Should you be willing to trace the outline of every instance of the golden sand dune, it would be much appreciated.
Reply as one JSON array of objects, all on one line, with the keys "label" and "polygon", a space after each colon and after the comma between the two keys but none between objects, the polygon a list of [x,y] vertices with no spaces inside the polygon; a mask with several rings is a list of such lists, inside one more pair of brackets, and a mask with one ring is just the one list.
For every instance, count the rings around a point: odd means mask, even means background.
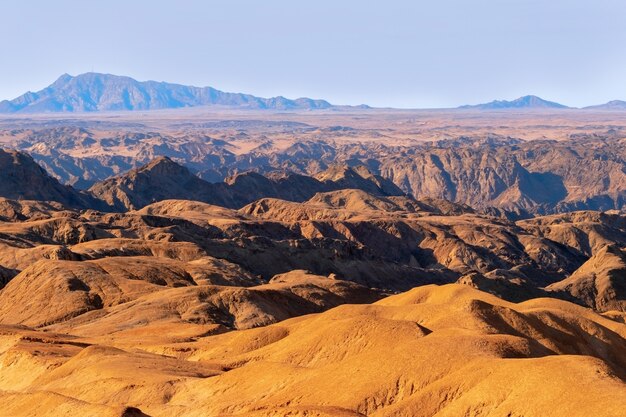
[{"label": "golden sand dune", "polygon": [[516,305],[465,286],[424,286],[370,305],[344,305],[320,314],[299,317],[264,327],[198,338],[194,341],[149,346],[153,352],[81,344],[83,339],[13,327],[1,327],[0,348],[0,382],[9,381],[27,372],[32,377],[12,390],[3,383],[0,403],[9,416],[57,416],[70,411],[76,415],[121,415],[125,407],[134,407],[151,416],[401,416],[512,416],[622,416],[626,405],[626,326],[571,303],[550,299],[537,299]]}]

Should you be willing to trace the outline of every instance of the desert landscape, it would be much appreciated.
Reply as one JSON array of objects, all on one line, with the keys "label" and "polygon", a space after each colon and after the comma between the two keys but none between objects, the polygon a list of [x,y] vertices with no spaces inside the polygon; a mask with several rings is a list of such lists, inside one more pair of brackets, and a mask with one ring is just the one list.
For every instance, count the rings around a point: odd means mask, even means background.
[{"label": "desert landscape", "polygon": [[3,2],[0,14],[0,382],[0,417],[626,417],[626,34],[626,2],[604,0],[498,1],[289,1],[53,0],[34,2]]},{"label": "desert landscape", "polygon": [[173,111],[50,115],[6,115],[1,117],[0,221],[0,407],[6,416],[227,416],[460,416],[592,415],[621,416],[626,408],[626,159],[625,113],[599,110],[407,111],[344,109],[293,112],[198,108]]}]

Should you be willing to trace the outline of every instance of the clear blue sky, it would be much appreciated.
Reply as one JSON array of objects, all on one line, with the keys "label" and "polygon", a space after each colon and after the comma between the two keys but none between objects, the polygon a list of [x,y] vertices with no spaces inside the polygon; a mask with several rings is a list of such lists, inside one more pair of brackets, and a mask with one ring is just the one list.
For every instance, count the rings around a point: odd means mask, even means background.
[{"label": "clear blue sky", "polygon": [[9,0],[0,2],[0,100],[45,87],[63,73],[77,74],[90,71],[128,75],[140,80],[169,81],[266,96],[326,98],[333,103],[404,107],[442,107],[534,94],[577,107],[626,97],[626,0],[380,0],[311,0],[204,0],[149,1],[137,0]]}]

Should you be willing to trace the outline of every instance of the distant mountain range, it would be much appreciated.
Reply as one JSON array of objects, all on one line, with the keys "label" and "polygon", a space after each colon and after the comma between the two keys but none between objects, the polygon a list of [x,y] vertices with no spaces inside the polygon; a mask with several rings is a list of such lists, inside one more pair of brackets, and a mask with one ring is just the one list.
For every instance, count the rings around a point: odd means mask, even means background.
[{"label": "distant mountain range", "polygon": [[[37,92],[28,92],[12,100],[0,101],[0,113],[38,113],[71,112],[123,111],[169,109],[203,106],[217,106],[234,108],[264,110],[306,110],[327,109],[336,107],[327,101],[308,98],[288,99],[281,96],[266,98],[259,97],[248,94],[224,92],[211,87],[197,87],[163,82],[149,81],[141,82],[129,77],[97,73],[87,73],[76,76],[65,74],[60,77],[51,85]],[[495,100],[487,103],[460,106],[459,109],[494,110],[521,109],[570,109],[570,107],[532,95],[527,95],[514,100]],[[614,100],[605,104],[586,107],[583,109],[598,110],[626,110],[626,101]],[[370,108],[367,105],[339,107]]]},{"label": "distant mountain range", "polygon": [[508,109],[566,109],[570,107],[554,102],[545,100],[539,97],[532,95],[527,95],[511,101],[503,100],[497,100],[485,103],[474,105],[465,105],[458,108],[465,109],[491,110]]},{"label": "distant mountain range", "polygon": [[[534,95],[527,95],[511,101],[503,100],[495,100],[490,102],[473,105],[464,105],[457,108],[462,109],[493,110],[526,109],[546,110],[553,109],[578,109],[555,102],[546,100]],[[607,103],[598,105],[583,107],[583,109],[594,110],[626,110],[626,101],[614,100]]]},{"label": "distant mountain range", "polygon": [[29,92],[13,100],[0,102],[0,113],[84,112],[171,109],[187,107],[216,105],[240,108],[278,110],[298,110],[325,109],[333,107],[328,101],[303,98],[293,100],[282,97],[262,98],[247,94],[225,92],[209,87],[197,87],[153,81],[140,82],[129,77],[95,73],[86,73],[76,76],[64,74],[49,86],[38,92]]},{"label": "distant mountain range", "polygon": [[626,110],[626,101],[618,100],[614,100],[612,101],[608,101],[610,102],[604,104],[585,107],[585,109],[606,110]]}]

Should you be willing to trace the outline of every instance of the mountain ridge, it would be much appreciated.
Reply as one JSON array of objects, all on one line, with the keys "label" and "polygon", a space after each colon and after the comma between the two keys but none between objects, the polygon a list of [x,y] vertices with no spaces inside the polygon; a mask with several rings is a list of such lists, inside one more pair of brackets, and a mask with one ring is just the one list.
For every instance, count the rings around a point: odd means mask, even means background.
[{"label": "mountain ridge", "polygon": [[620,100],[612,100],[608,102],[603,104],[588,106],[587,106],[582,109],[591,110],[626,110],[626,101]]},{"label": "mountain ridge", "polygon": [[555,102],[546,100],[534,95],[526,95],[510,101],[506,100],[496,100],[486,103],[482,103],[474,105],[464,105],[457,108],[461,109],[495,110],[516,109],[567,109],[571,107]]},{"label": "mountain ridge", "polygon": [[226,92],[210,87],[199,87],[156,81],[138,81],[130,77],[90,72],[74,76],[65,73],[49,86],[36,92],[28,92],[12,100],[0,101],[0,113],[30,113],[123,111],[169,109],[203,106],[220,106],[253,109],[272,110],[302,110],[325,109],[333,107],[328,101],[306,98],[290,99],[280,96],[269,98],[264,98],[247,94]]},{"label": "mountain ridge", "polygon": [[157,201],[172,199],[189,199],[230,208],[239,208],[254,201],[265,197],[286,199],[292,201],[303,201],[312,197],[315,193],[354,188],[364,190],[376,195],[387,196],[400,196],[405,195],[398,187],[378,176],[374,175],[364,167],[351,168],[346,166],[335,168],[342,173],[333,178],[313,177],[290,173],[269,175],[265,176],[253,171],[239,173],[219,183],[211,183],[196,176],[187,168],[164,156],[160,156],[143,166],[120,175],[100,182],[91,187],[89,191],[93,196],[105,202],[117,210],[139,209]]},{"label": "mountain ridge", "polygon": [[83,208],[87,207],[98,208],[104,208],[103,203],[86,193],[76,190],[70,186],[62,184],[55,178],[49,175],[47,171],[38,164],[28,153],[12,150],[0,149],[0,196],[7,199],[24,200],[55,201],[69,208]]},{"label": "mountain ridge", "polygon": [[[204,106],[217,106],[261,110],[311,110],[328,109],[339,107],[324,100],[305,97],[290,99],[280,96],[266,98],[243,93],[226,92],[209,86],[202,87],[154,80],[139,81],[129,76],[90,72],[73,76],[65,72],[48,86],[38,91],[28,91],[15,99],[0,100],[0,114],[25,113],[29,114],[40,113],[67,112],[131,111],[142,110],[162,110]],[[485,103],[460,105],[455,109],[499,110],[512,109],[577,109],[557,102],[549,101],[535,95],[526,95],[513,100],[495,100]],[[626,109],[626,101],[612,100],[604,104],[585,106],[580,108],[591,110],[619,110]],[[362,104],[353,106],[338,106],[359,109],[371,109],[368,105]],[[394,107],[384,107],[390,109]]]},{"label": "mountain ridge", "polygon": [[[184,135],[132,133],[104,137],[99,130],[70,130],[61,128],[49,130],[11,131],[7,135],[18,135],[4,147],[25,152],[59,181],[84,191],[166,155],[190,169],[202,180],[222,185],[210,187],[202,182],[206,198],[199,198],[198,190],[180,195],[170,193],[186,180],[174,181],[162,198],[196,198],[208,203],[240,207],[252,201],[241,197],[253,194],[256,198],[273,197],[302,202],[316,192],[333,191],[323,182],[339,180],[342,188],[357,188],[376,194],[385,189],[411,195],[418,200],[435,197],[467,205],[481,211],[494,208],[520,214],[515,218],[580,210],[626,210],[626,177],[623,170],[626,142],[616,133],[607,132],[606,137],[574,136],[567,141],[520,141],[504,138],[462,137],[439,142],[397,147],[384,144],[342,145],[313,136],[313,140],[301,140],[308,133],[301,129],[294,130],[293,144],[282,149],[270,149],[274,142],[262,135],[252,149],[237,150],[239,137],[225,144],[220,137],[207,140],[203,132]],[[345,168],[365,166],[370,173],[348,172]],[[243,146],[249,146],[250,136],[241,137]],[[152,198],[141,198],[141,206],[153,202]],[[116,209],[128,209],[129,205],[123,204]],[[233,188],[242,191],[232,195]]]}]

